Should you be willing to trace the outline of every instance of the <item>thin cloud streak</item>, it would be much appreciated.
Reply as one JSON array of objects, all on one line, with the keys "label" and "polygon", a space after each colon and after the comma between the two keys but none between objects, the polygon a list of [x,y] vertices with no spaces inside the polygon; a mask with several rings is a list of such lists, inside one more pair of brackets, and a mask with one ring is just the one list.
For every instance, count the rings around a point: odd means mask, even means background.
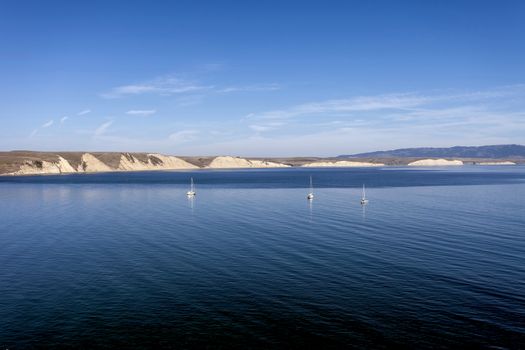
[{"label": "thin cloud streak", "polygon": [[106,133],[109,128],[113,123],[113,121],[109,121],[102,124],[95,130],[93,135],[96,137],[101,136]]},{"label": "thin cloud streak", "polygon": [[126,114],[131,115],[146,116],[150,116],[156,113],[156,110],[130,110],[126,112]]},{"label": "thin cloud streak", "polygon": [[267,122],[269,123],[257,124],[253,124],[249,125],[249,128],[257,132],[264,132],[274,130],[284,125],[286,123],[280,122]]},{"label": "thin cloud streak", "polygon": [[222,93],[245,92],[270,91],[280,90],[281,86],[277,83],[244,85],[238,86],[216,87],[215,85],[198,83],[200,82],[186,80],[172,75],[168,75],[147,81],[125,85],[115,87],[101,94],[101,97],[107,99],[115,99],[149,94],[162,96],[185,95],[199,93]]},{"label": "thin cloud streak", "polygon": [[239,86],[237,87],[233,86],[220,89],[217,89],[217,92],[221,93],[242,92],[263,91],[271,91],[280,90],[281,88],[282,87],[278,84],[275,83],[271,84],[255,85],[243,86]]},{"label": "thin cloud streak", "polygon": [[141,83],[118,86],[113,88],[107,92],[101,94],[100,96],[107,99],[113,99],[126,97],[145,94],[155,94],[165,96],[194,92],[211,89],[214,86],[207,86],[201,85],[171,76],[163,77]]},{"label": "thin cloud streak", "polygon": [[313,116],[322,116],[324,117],[359,112],[366,112],[386,110],[411,111],[423,106],[429,106],[433,104],[442,104],[468,102],[489,100],[525,94],[525,85],[521,84],[516,85],[506,86],[484,91],[468,92],[460,92],[437,95],[424,95],[413,93],[397,93],[372,96],[362,96],[345,99],[329,100],[317,102],[311,102],[297,105],[284,109],[248,114],[244,119],[286,119]]},{"label": "thin cloud streak", "polygon": [[78,117],[79,116],[85,115],[91,113],[91,110],[89,109],[85,109],[87,110],[83,110],[77,113]]},{"label": "thin cloud streak", "polygon": [[312,115],[340,113],[348,112],[369,111],[387,109],[403,109],[418,106],[428,102],[428,98],[411,94],[392,94],[367,97],[359,97],[347,99],[330,100],[318,102],[312,102],[294,106],[287,109],[270,111],[259,113],[252,113],[247,116],[248,119],[284,119]]},{"label": "thin cloud streak", "polygon": [[179,144],[189,142],[194,140],[199,132],[196,130],[183,130],[181,131],[175,132],[169,135],[169,140],[177,144]]},{"label": "thin cloud streak", "polygon": [[54,120],[49,120],[49,121],[41,125],[39,128],[35,129],[30,133],[29,138],[32,138],[36,136],[39,130],[39,129],[43,129],[51,127],[54,123]]},{"label": "thin cloud streak", "polygon": [[40,127],[44,128],[47,128],[53,125],[54,124],[54,120],[51,120],[45,123]]}]

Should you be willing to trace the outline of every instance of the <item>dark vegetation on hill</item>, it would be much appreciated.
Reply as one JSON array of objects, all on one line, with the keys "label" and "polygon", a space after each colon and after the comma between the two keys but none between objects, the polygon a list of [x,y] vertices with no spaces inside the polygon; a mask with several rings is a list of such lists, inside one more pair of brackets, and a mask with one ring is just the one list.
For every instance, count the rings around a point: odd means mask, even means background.
[{"label": "dark vegetation on hill", "polygon": [[459,158],[486,158],[490,159],[513,158],[525,158],[525,146],[513,144],[507,145],[468,146],[458,146],[447,148],[409,148],[384,151],[379,151],[348,155],[339,155],[340,158],[368,157],[377,158],[417,157],[438,158],[436,157],[448,158],[452,157]]}]

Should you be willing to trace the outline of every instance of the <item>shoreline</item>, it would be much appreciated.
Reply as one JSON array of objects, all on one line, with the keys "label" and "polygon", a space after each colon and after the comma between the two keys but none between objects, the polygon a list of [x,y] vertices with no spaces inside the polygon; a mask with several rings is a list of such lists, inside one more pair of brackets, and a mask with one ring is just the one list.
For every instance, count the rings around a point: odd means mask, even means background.
[{"label": "shoreline", "polygon": [[[301,169],[305,170],[312,169],[362,169],[371,168],[370,166],[310,166],[306,167],[302,166],[291,166],[289,167],[249,167],[243,168],[239,167],[221,168],[205,168],[169,169],[155,169],[133,170],[114,170],[87,172],[71,172],[49,173],[35,173],[13,174],[12,173],[0,174],[0,178],[23,177],[29,177],[40,176],[44,177],[51,176],[68,176],[72,175],[85,176],[103,174],[130,173],[164,172],[189,172],[212,171],[247,171],[268,170],[272,170]],[[403,168],[416,170],[419,169],[430,169],[451,168],[449,169],[468,167],[509,167],[509,164],[464,164],[462,165],[417,166],[401,165],[388,165],[374,166],[373,168]],[[514,164],[511,166],[525,166],[525,164]]]},{"label": "shoreline", "polygon": [[154,153],[80,152],[62,152],[56,153],[15,151],[17,152],[0,152],[0,176],[68,175],[75,174],[153,171],[188,171],[204,169],[216,170],[253,169],[314,168],[355,168],[378,167],[408,167],[412,168],[439,167],[482,166],[508,166],[525,164],[525,159],[421,158],[346,158],[334,157],[330,158],[310,157],[278,158],[248,158],[229,156],[218,156],[192,157],[165,155]]}]

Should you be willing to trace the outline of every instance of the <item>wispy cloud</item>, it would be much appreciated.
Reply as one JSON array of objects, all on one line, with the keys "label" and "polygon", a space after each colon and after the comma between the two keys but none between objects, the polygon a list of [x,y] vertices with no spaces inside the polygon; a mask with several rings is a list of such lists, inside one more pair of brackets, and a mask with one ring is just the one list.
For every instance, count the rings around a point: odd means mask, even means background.
[{"label": "wispy cloud", "polygon": [[260,125],[254,124],[252,125],[250,125],[249,128],[257,132],[262,132],[271,130],[273,128],[264,125]]},{"label": "wispy cloud", "polygon": [[113,121],[109,121],[102,124],[95,130],[93,135],[96,136],[94,137],[100,136],[106,133],[108,129],[113,123]]},{"label": "wispy cloud", "polygon": [[194,140],[199,132],[196,130],[184,130],[176,132],[175,132],[169,135],[169,139],[175,143],[179,144],[188,142]]},{"label": "wispy cloud", "polygon": [[313,115],[330,115],[335,113],[339,113],[391,109],[401,109],[419,106],[429,101],[428,97],[405,93],[406,94],[390,94],[386,95],[357,97],[346,99],[329,100],[325,101],[305,103],[280,110],[275,110],[259,113],[251,113],[246,117],[249,119],[282,119]]},{"label": "wispy cloud", "polygon": [[266,122],[268,123],[257,124],[253,124],[249,125],[249,128],[257,132],[264,132],[274,130],[279,127],[285,124],[284,122]]},{"label": "wispy cloud", "polygon": [[49,120],[49,121],[45,123],[40,127],[44,128],[47,128],[53,125],[54,124],[54,120]]},{"label": "wispy cloud", "polygon": [[83,110],[77,113],[78,117],[79,116],[85,115],[91,113],[91,110],[90,109],[86,109],[84,110]]},{"label": "wispy cloud", "polygon": [[440,94],[433,94],[427,95],[415,93],[396,93],[371,96],[361,96],[344,99],[329,100],[305,103],[278,110],[273,110],[248,114],[245,119],[252,120],[301,118],[311,116],[320,117],[343,116],[357,113],[387,111],[417,114],[423,110],[425,114],[442,113],[442,109],[447,106],[454,105],[459,109],[464,109],[466,103],[482,102],[490,102],[490,100],[523,95],[525,91],[525,85],[520,84],[510,86],[500,87],[484,91],[464,92],[451,92]]},{"label": "wispy cloud", "polygon": [[253,85],[243,86],[233,86],[217,89],[217,92],[221,93],[242,92],[263,91],[269,91],[280,90],[281,88],[282,87],[278,84],[274,83],[270,84]]},{"label": "wispy cloud", "polygon": [[35,129],[30,133],[29,138],[31,138],[35,137],[38,133],[40,129],[43,129],[51,127],[54,123],[54,120],[50,120],[48,121],[40,126],[40,127]]},{"label": "wispy cloud", "polygon": [[[195,80],[184,79],[178,76],[170,75],[166,75],[150,80],[137,83],[122,85],[114,87],[99,95],[107,99],[113,99],[150,94],[148,95],[171,96],[175,95],[186,96],[194,94],[219,93],[250,92],[279,90],[281,87],[278,83],[257,84],[222,86],[217,86],[214,84],[203,83]],[[213,71],[221,65],[210,65],[210,69],[205,68],[206,71]]]},{"label": "wispy cloud", "polygon": [[188,81],[172,76],[167,76],[154,79],[154,80],[134,84],[118,86],[102,94],[101,97],[109,99],[121,98],[129,96],[148,94],[154,94],[166,96],[193,92],[211,89],[214,87],[210,86],[201,85],[197,83]]},{"label": "wispy cloud", "polygon": [[[235,142],[226,140],[222,143],[207,146],[216,149],[231,149],[237,147],[245,152],[283,154],[313,154],[324,155],[348,153],[355,151],[369,151],[385,148],[431,146],[449,146],[457,144],[475,145],[491,143],[523,143],[522,134],[525,130],[525,85],[513,85],[478,91],[434,91],[430,93],[399,93],[352,97],[342,99],[303,103],[280,109],[251,113],[243,119],[249,123],[248,128],[255,133],[237,137]],[[285,123],[286,127],[275,126],[270,123]]]},{"label": "wispy cloud", "polygon": [[40,127],[35,129],[30,133],[29,137],[31,138],[35,137],[38,133],[39,130],[42,129],[48,128],[52,126],[54,124],[54,120],[50,120],[48,121],[40,126]]},{"label": "wispy cloud", "polygon": [[126,112],[126,114],[131,115],[144,116],[148,116],[152,115],[156,113],[156,110],[130,110]]},{"label": "wispy cloud", "polygon": [[[93,125],[84,135],[98,145],[103,138],[105,148],[120,149],[143,149],[147,147],[153,151],[173,152],[174,146],[179,154],[234,154],[251,156],[316,155],[325,156],[404,147],[470,145],[505,143],[522,143],[525,132],[525,84],[477,91],[448,90],[420,92],[399,92],[366,96],[348,96],[344,98],[319,100],[254,111],[239,122],[238,117],[224,118],[185,118],[169,121],[169,125],[158,125],[154,123],[142,131],[123,125],[117,130],[112,121],[107,121],[94,130]],[[173,104],[204,98],[212,93],[219,94],[219,87],[197,92],[173,96],[169,102]],[[123,110],[129,116],[147,116],[156,114],[155,109],[141,109],[140,107],[157,106],[148,104],[133,104],[137,109]],[[157,137],[168,127],[175,132],[166,137]],[[31,135],[45,134],[42,128],[37,128]],[[233,94],[241,89],[230,89]],[[102,137],[97,140],[93,135]],[[186,113],[192,113],[188,107]]]},{"label": "wispy cloud", "polygon": [[60,119],[60,123],[62,124],[67,120],[70,118],[68,116],[64,116]]}]

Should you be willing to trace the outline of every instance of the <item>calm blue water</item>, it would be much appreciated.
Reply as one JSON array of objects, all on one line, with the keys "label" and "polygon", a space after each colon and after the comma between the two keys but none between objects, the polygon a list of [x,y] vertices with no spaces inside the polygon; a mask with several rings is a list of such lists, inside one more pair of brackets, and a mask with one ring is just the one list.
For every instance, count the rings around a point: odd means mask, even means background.
[{"label": "calm blue water", "polygon": [[[463,167],[450,169],[316,169],[131,173],[37,177],[0,177],[0,349],[75,347],[92,348],[393,348],[525,348],[525,167]],[[317,196],[311,205],[305,200],[310,174],[313,178]],[[196,180],[197,196],[192,202],[185,197],[191,175]],[[359,203],[362,182],[366,184],[370,204],[364,209]]]}]

